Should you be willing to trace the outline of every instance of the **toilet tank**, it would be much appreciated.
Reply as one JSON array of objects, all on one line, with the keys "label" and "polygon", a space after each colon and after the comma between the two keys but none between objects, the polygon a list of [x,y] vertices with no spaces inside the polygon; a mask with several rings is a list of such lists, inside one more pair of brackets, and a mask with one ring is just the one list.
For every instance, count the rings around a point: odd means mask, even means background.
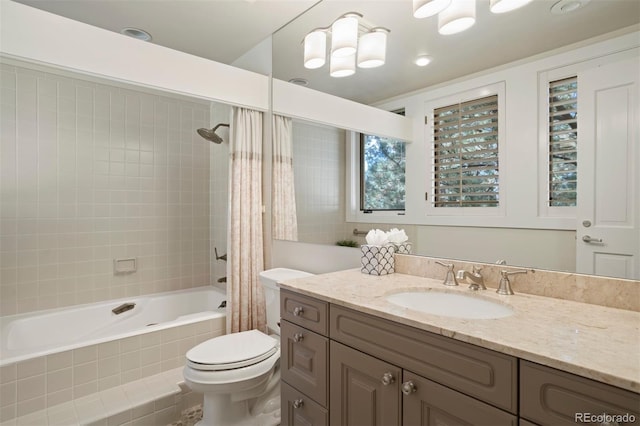
[{"label": "toilet tank", "polygon": [[280,335],[280,328],[278,324],[280,320],[280,307],[278,282],[284,281],[292,279],[306,277],[315,275],[307,272],[285,268],[273,268],[259,273],[260,279],[263,286],[264,294],[266,305],[266,312],[267,326],[270,332]]}]

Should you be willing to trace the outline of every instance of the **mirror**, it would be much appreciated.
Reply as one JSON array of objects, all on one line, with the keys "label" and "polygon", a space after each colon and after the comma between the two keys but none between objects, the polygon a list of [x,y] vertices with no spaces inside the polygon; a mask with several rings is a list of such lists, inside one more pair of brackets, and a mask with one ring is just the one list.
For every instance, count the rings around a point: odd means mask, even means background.
[{"label": "mirror", "polygon": [[[507,134],[527,133],[518,143],[526,146],[524,157],[540,159],[538,113],[540,75],[557,70],[575,74],[589,67],[587,60],[636,48],[639,6],[621,1],[593,3],[573,14],[555,16],[549,9],[552,5],[546,2],[534,2],[521,10],[500,16],[488,12],[488,1],[479,0],[476,29],[482,33],[462,33],[447,40],[437,34],[435,17],[420,21],[412,17],[409,2],[322,2],[276,33],[273,38],[273,76],[282,80],[300,79],[308,81],[307,87],[390,110],[406,108],[407,116],[422,122],[426,102],[504,80],[507,87],[518,87],[522,95],[507,90],[507,104],[513,108],[508,115],[512,118],[524,110],[530,118],[523,129],[515,129],[514,119],[510,121]],[[347,131],[298,120],[294,124],[294,157],[299,231],[298,242],[333,244],[341,240],[352,240],[358,245],[364,242],[363,235],[353,235],[354,230],[365,232],[373,228],[403,227],[414,244],[414,254],[454,258],[492,263],[504,259],[508,264],[572,272],[576,272],[576,224],[566,219],[528,229],[522,226],[502,227],[498,224],[485,227],[480,220],[471,225],[459,226],[441,221],[431,225],[421,224],[421,219],[409,218],[405,224],[376,223],[375,219],[352,223],[345,220],[345,177],[348,169],[341,167],[346,152],[334,148],[347,138]],[[302,62],[302,41],[306,33],[315,28],[328,25],[341,14],[352,10],[362,13],[365,26],[372,24],[390,27],[386,65],[377,69],[357,69],[354,76],[342,78],[330,78],[327,65],[315,70],[304,69]],[[426,150],[420,141],[426,139],[423,126],[417,122],[413,128],[421,128],[408,156],[425,158]],[[536,199],[536,191],[529,187],[531,195],[519,212],[535,216],[543,203]],[[428,68],[421,69],[412,64],[413,54],[433,52],[437,58]],[[537,44],[540,25],[557,34],[556,44]],[[521,159],[518,167],[527,169],[527,178],[520,181],[538,182],[540,172]],[[477,37],[482,45],[500,45],[498,49],[478,55]],[[588,43],[599,43],[591,52],[583,40],[614,31]],[[544,52],[569,44],[581,43],[575,46],[554,51],[554,59],[544,60],[553,54]],[[609,18],[606,29],[596,25],[605,14]],[[413,212],[422,208],[422,200],[414,199]],[[330,188],[323,180],[339,181],[339,186]],[[424,44],[433,51],[421,50]],[[278,92],[274,89],[273,98],[278,99]],[[508,43],[503,35],[509,30]],[[492,32],[501,27],[500,34]],[[329,194],[339,197],[330,200]]]}]

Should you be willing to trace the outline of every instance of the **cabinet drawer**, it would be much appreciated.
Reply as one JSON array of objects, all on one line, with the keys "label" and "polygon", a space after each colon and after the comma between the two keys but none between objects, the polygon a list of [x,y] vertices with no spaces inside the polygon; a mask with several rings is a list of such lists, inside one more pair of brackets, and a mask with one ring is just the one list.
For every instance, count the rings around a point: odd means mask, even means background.
[{"label": "cabinet drawer", "polygon": [[516,416],[441,385],[410,372],[404,370],[403,377],[403,386],[411,382],[415,392],[403,395],[403,426],[411,426],[469,425],[486,426],[518,426],[518,420]]},{"label": "cabinet drawer", "polygon": [[615,420],[620,424],[640,424],[640,395],[629,391],[564,372],[526,361],[521,361],[520,370],[520,389],[521,395],[520,416],[541,425],[574,425],[578,423],[601,422],[593,420],[589,421],[576,417],[580,413],[587,413],[595,416],[600,414],[621,415],[627,414],[636,418],[634,423]]},{"label": "cabinet drawer", "polygon": [[308,397],[285,383],[281,383],[281,426],[328,426],[328,414],[326,410]]},{"label": "cabinet drawer", "polygon": [[400,324],[333,305],[330,312],[330,334],[331,338],[414,372],[434,381],[489,403],[512,413],[517,413],[517,359],[513,357]]},{"label": "cabinet drawer", "polygon": [[281,323],[281,379],[291,385],[326,408],[328,389],[327,383],[328,365],[328,339],[318,334],[284,320]]},{"label": "cabinet drawer", "polygon": [[306,296],[284,290],[280,290],[280,296],[281,318],[290,322],[304,327],[315,332],[327,336],[328,303]]}]

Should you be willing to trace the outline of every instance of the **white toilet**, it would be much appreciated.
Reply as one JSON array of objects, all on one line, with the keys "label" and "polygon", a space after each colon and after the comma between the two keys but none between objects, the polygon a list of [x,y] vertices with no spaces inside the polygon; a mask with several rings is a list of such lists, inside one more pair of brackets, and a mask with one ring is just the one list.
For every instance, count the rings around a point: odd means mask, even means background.
[{"label": "white toilet", "polygon": [[186,383],[191,389],[204,394],[203,417],[197,426],[274,426],[280,424],[280,378],[279,365],[280,353],[279,328],[280,314],[278,281],[314,275],[306,272],[283,268],[274,268],[260,273],[260,281],[263,286],[266,305],[266,317],[270,335],[254,330],[225,335],[208,340],[196,346],[187,352],[186,357],[187,361],[183,373]]}]

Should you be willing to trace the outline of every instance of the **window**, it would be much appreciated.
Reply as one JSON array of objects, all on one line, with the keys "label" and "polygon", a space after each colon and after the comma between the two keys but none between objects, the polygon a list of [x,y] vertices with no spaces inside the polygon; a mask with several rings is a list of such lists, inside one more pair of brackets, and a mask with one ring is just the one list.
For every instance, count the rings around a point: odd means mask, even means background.
[{"label": "window", "polygon": [[403,142],[372,135],[360,134],[360,141],[360,211],[369,212],[379,210],[405,210],[405,143]]},{"label": "window", "polygon": [[549,207],[567,207],[576,206],[577,192],[577,76],[550,82],[548,93],[548,193],[547,199]]},{"label": "window", "polygon": [[487,97],[438,108],[434,110],[434,135],[433,146],[434,153],[433,179],[433,202],[435,207],[499,207],[498,116],[498,94]]}]

